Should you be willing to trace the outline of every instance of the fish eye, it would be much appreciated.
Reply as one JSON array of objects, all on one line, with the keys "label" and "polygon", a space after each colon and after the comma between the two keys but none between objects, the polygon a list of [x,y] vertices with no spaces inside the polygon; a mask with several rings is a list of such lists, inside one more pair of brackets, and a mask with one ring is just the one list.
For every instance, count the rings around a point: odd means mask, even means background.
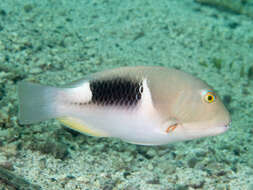
[{"label": "fish eye", "polygon": [[208,91],[204,94],[204,101],[208,103],[212,103],[215,102],[216,97],[214,92]]}]

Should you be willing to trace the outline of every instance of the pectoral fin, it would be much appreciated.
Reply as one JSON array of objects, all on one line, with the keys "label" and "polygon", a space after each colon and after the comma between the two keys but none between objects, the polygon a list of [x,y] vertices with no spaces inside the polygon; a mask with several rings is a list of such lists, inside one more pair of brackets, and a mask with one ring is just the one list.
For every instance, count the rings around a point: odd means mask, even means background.
[{"label": "pectoral fin", "polygon": [[173,119],[170,119],[165,122],[162,127],[162,131],[168,134],[171,133],[176,130],[176,128],[180,127],[180,125],[178,121],[176,119],[172,118]]},{"label": "pectoral fin", "polygon": [[71,117],[61,117],[63,118],[58,118],[58,120],[66,126],[81,133],[87,134],[87,135],[99,137],[104,137],[109,136],[104,133],[104,132],[93,129],[92,128],[85,125],[84,122],[78,119]]},{"label": "pectoral fin", "polygon": [[178,123],[176,123],[167,127],[166,132],[169,133],[173,132],[178,126]]}]

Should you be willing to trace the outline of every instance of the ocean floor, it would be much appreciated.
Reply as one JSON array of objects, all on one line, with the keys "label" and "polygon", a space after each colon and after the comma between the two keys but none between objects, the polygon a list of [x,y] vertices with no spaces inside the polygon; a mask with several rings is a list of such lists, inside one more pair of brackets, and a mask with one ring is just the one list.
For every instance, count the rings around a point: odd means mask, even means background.
[{"label": "ocean floor", "polygon": [[[55,0],[1,0],[0,7],[0,189],[11,190],[18,189],[75,190],[191,190],[199,189],[210,190],[253,190],[253,45],[253,19],[250,11],[253,7],[253,1],[225,1],[219,6],[220,1],[190,0],[137,0],[133,1],[103,0]],[[133,66],[135,65],[155,65],[178,68],[201,78],[216,90],[231,113],[232,121],[232,128],[223,135],[161,146],[148,147],[129,144],[116,139],[91,137],[80,134],[64,127],[56,119],[32,125],[19,125],[17,118],[18,106],[16,87],[18,81],[27,80],[50,85],[61,85],[80,78],[90,73],[120,66]],[[232,2],[240,3],[241,9],[233,8]]]}]

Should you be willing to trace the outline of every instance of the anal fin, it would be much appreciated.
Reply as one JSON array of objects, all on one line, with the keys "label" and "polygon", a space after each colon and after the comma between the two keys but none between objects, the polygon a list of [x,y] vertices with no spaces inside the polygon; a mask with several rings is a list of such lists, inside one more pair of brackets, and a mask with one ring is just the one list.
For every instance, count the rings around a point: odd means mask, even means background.
[{"label": "anal fin", "polygon": [[92,127],[87,127],[84,123],[84,122],[78,119],[71,117],[64,117],[60,118],[57,118],[61,123],[68,127],[81,133],[88,134],[86,135],[100,137],[104,137],[109,136],[107,135],[103,132],[93,129],[90,128]]}]

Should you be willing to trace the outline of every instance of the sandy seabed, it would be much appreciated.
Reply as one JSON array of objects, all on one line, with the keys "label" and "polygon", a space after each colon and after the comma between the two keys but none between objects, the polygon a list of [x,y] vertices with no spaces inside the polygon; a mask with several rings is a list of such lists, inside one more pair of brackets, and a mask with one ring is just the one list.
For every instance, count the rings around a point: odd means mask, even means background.
[{"label": "sandy seabed", "polygon": [[[187,190],[202,189],[207,190],[253,190],[253,72],[253,20],[249,16],[215,8],[215,6],[205,6],[192,0],[160,0],[156,1],[146,0],[127,1],[107,0],[75,0],[71,1],[65,0],[54,1],[50,0],[35,1],[31,0],[1,0],[0,8],[0,165],[31,183],[39,185],[41,189],[56,190],[64,189],[69,190]],[[59,122],[52,120],[33,125],[21,126],[17,120],[17,101],[16,84],[23,79],[50,85],[61,85],[80,78],[90,73],[110,68],[129,65],[156,65],[181,69],[202,79],[212,86],[222,98],[232,117],[232,127],[227,133],[214,137],[156,147],[149,147],[128,144],[116,139],[88,137],[66,129]],[[0,185],[1,189],[15,189],[14,185],[2,179]]]}]

